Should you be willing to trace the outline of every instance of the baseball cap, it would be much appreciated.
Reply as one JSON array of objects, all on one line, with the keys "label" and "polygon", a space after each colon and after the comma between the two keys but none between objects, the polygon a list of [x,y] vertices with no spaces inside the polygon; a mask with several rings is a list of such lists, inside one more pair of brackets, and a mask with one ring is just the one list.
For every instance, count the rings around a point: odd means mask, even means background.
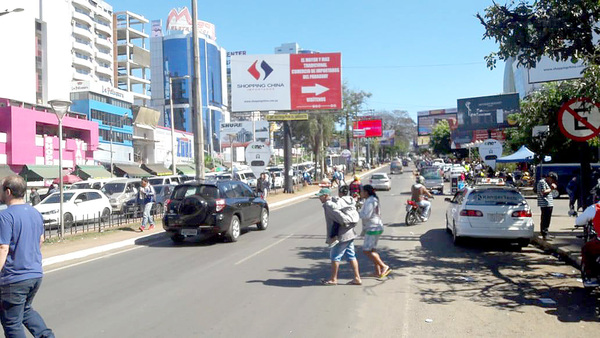
[{"label": "baseball cap", "polygon": [[328,188],[323,188],[315,195],[321,197],[319,196],[327,195],[331,196],[332,193],[330,189]]}]

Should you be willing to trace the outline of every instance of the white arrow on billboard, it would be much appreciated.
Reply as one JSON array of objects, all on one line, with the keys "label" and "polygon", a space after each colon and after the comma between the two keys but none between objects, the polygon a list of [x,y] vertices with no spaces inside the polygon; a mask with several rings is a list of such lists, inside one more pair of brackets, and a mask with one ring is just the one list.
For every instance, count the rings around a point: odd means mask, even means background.
[{"label": "white arrow on billboard", "polygon": [[257,178],[262,172],[264,172],[269,163],[271,154],[271,150],[269,146],[262,142],[254,142],[249,144],[246,148],[245,155],[246,161]]},{"label": "white arrow on billboard", "polygon": [[313,85],[315,86],[303,86],[301,89],[302,94],[308,94],[313,93],[317,96],[318,96],[330,90],[326,87],[318,84]]}]

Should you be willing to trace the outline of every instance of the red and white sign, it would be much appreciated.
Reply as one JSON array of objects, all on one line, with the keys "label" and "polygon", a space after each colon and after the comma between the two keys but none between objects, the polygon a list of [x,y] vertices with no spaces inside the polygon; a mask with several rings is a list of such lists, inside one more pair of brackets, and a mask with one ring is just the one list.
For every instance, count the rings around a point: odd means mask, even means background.
[{"label": "red and white sign", "polygon": [[341,58],[341,53],[324,53],[322,54],[286,54],[264,55],[231,55],[231,79],[232,111],[236,112],[273,110],[277,111],[331,109],[342,109]]},{"label": "red and white sign", "polygon": [[322,54],[290,54],[291,110],[335,109],[342,109],[341,68],[341,53],[324,53]]},{"label": "red and white sign", "polygon": [[[365,120],[355,121],[353,124],[353,136],[356,138],[361,138],[380,137],[383,135],[382,124],[382,120],[378,119],[374,119],[370,120]],[[359,130],[363,130],[365,132],[355,133]]]},{"label": "red and white sign", "polygon": [[569,101],[562,106],[558,113],[558,122],[561,132],[567,137],[575,141],[583,142],[592,138],[600,134],[600,104],[593,102],[587,98],[577,98]]}]

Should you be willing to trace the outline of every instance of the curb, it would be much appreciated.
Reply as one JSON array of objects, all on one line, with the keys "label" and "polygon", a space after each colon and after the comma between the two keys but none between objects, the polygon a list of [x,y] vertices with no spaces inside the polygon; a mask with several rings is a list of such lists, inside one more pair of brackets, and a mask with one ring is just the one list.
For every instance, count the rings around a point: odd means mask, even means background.
[{"label": "curb", "polygon": [[531,243],[541,249],[545,251],[549,251],[555,253],[566,262],[579,269],[581,269],[581,257],[579,252],[574,252],[557,247],[538,237],[535,237]]}]

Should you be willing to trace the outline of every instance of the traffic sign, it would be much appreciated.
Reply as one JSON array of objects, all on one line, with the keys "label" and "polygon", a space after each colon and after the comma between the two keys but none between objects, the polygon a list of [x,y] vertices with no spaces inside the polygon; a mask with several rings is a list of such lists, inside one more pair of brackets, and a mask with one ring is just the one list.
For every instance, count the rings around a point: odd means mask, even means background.
[{"label": "traffic sign", "polygon": [[502,154],[502,144],[498,140],[492,139],[487,139],[479,146],[479,150],[480,158],[489,166],[495,169],[496,161]]},{"label": "traffic sign", "polygon": [[289,121],[304,120],[308,120],[308,114],[277,114],[273,115],[267,115],[266,118],[267,121]]},{"label": "traffic sign", "polygon": [[319,54],[290,54],[290,74],[291,110],[331,109],[342,109],[341,62],[341,53],[321,53]]},{"label": "traffic sign", "polygon": [[582,142],[590,139],[600,134],[600,104],[593,102],[588,98],[575,98],[562,105],[558,113],[558,122],[561,132],[567,137],[575,141]]},{"label": "traffic sign", "polygon": [[366,130],[362,129],[353,129],[353,137],[356,138],[361,137],[365,137],[366,133]]},{"label": "traffic sign", "polygon": [[254,142],[249,144],[246,148],[245,153],[246,162],[250,167],[252,171],[257,178],[262,172],[264,172],[269,163],[271,154],[271,150],[269,146],[262,142]]}]

